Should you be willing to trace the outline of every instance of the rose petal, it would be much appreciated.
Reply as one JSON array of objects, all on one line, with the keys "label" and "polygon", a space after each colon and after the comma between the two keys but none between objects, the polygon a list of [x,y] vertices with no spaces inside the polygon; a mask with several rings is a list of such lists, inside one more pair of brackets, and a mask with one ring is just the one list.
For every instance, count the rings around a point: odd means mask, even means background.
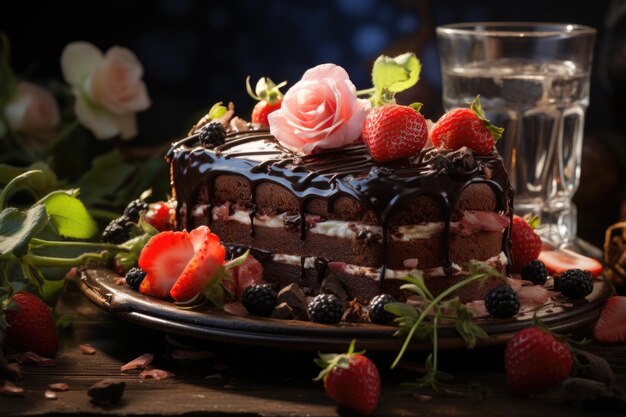
[{"label": "rose petal", "polygon": [[96,46],[88,42],[81,41],[68,44],[64,49],[61,55],[61,67],[64,79],[69,84],[73,86],[80,86],[85,80],[97,65],[103,61],[103,54]]},{"label": "rose petal", "polygon": [[92,355],[96,353],[96,349],[91,346],[92,345],[86,344],[80,344],[79,347],[81,351],[82,354],[87,355]]},{"label": "rose petal", "polygon": [[24,396],[24,389],[15,385],[9,381],[5,381],[3,386],[0,389],[0,394],[11,397],[20,397]]},{"label": "rose petal", "polygon": [[81,94],[76,92],[76,98],[74,106],[74,109],[76,116],[81,123],[95,135],[97,139],[109,139],[119,134],[119,127],[111,114],[102,109],[100,109],[88,102]]},{"label": "rose petal", "polygon": [[66,383],[54,383],[48,385],[49,388],[54,391],[64,392],[69,390],[69,385]]},{"label": "rose petal", "polygon": [[136,114],[132,113],[131,114],[119,115],[112,115],[111,117],[118,129],[121,137],[124,141],[132,138],[136,136],[138,132],[137,125]]},{"label": "rose petal", "polygon": [[49,400],[56,400],[58,397],[56,393],[54,391],[50,390],[46,390],[44,394],[45,398]]},{"label": "rose petal", "polygon": [[146,353],[124,365],[120,368],[122,372],[129,370],[136,369],[144,369],[153,361],[154,357],[151,353]]},{"label": "rose petal", "polygon": [[163,380],[168,378],[175,377],[175,376],[176,375],[171,372],[163,370],[157,369],[150,369],[152,370],[148,370],[142,371],[138,376],[142,379],[148,379]]}]

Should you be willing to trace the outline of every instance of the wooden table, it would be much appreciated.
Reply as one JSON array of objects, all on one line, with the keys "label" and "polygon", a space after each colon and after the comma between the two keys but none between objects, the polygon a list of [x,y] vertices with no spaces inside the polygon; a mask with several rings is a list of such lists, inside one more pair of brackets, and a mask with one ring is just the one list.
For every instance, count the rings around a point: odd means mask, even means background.
[{"label": "wooden table", "polygon": [[[291,354],[286,347],[284,351],[265,351],[207,344],[193,348],[216,353],[214,358],[193,361],[172,359],[171,353],[180,347],[181,342],[163,334],[121,321],[97,309],[78,292],[74,283],[70,282],[61,300],[60,311],[76,316],[72,328],[62,334],[62,347],[54,367],[22,366],[23,378],[16,383],[25,389],[25,398],[0,397],[0,416],[78,415],[162,415],[259,416],[335,416],[338,412],[320,383],[311,380],[319,371],[313,363],[314,355],[307,353]],[[426,402],[414,390],[403,388],[400,384],[416,380],[415,364],[423,363],[424,355],[410,353],[402,370],[388,370],[392,357],[371,355],[381,371],[383,387],[376,415],[455,416],[567,416],[598,415],[591,411],[580,410],[561,403],[556,393],[529,399],[514,398],[507,393],[503,368],[503,347],[444,352],[441,357],[442,369],[455,375],[454,386],[462,395],[451,397],[435,396]],[[122,400],[115,404],[101,406],[91,403],[87,393],[89,386],[104,378],[115,378],[126,382],[126,389]],[[120,366],[147,352],[155,354],[154,367],[174,372],[176,378],[159,381],[139,379],[138,371],[120,372]],[[605,357],[618,375],[618,385],[626,387],[626,345],[605,345],[593,344],[587,349]],[[44,393],[49,383],[66,382],[71,386],[68,392],[59,392],[56,400],[45,400]],[[89,342],[98,352],[94,355],[83,355],[78,345]]]}]

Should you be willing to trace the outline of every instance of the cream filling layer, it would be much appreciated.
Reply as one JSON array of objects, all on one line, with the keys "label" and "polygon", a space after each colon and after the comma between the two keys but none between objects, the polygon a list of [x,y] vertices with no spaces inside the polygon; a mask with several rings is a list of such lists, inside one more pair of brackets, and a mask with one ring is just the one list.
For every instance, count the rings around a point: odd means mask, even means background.
[{"label": "cream filling layer", "polygon": [[[349,239],[354,239],[363,233],[378,236],[380,242],[383,230],[382,226],[377,226],[338,220],[326,220],[324,221],[316,221],[313,226],[309,228],[308,232],[325,236]],[[408,241],[431,238],[441,233],[444,228],[444,222],[428,222],[421,224],[397,226],[390,234],[391,241]],[[213,220],[233,221],[242,224],[249,225],[253,222],[249,211],[241,210],[235,210],[231,213],[227,206],[213,207],[211,215]],[[254,215],[254,225],[275,228],[285,228],[286,213],[276,215]],[[464,234],[471,234],[472,230],[467,228],[463,233],[464,221],[459,222],[451,222],[450,227],[452,231]],[[477,230],[502,230],[508,223],[479,225]],[[206,211],[206,205],[199,205],[194,208],[193,215],[204,216]],[[473,212],[470,216],[476,213],[484,213],[491,217],[500,215],[489,212]]]},{"label": "cream filling layer", "polygon": [[[377,282],[380,277],[380,268],[353,265],[341,262],[329,262],[329,269],[334,270],[338,270],[353,275],[365,276]],[[399,279],[413,273],[421,273],[425,276],[434,277],[439,276],[441,277],[446,276],[443,266],[423,270],[418,268],[398,269],[391,269],[387,268],[385,272],[385,279]],[[302,257],[297,255],[274,254],[271,259],[275,262],[300,267],[302,264]],[[489,265],[499,270],[508,264],[508,259],[503,251],[500,254],[483,261]],[[304,269],[315,269],[315,257],[304,257]],[[452,263],[451,268],[457,273],[464,270],[459,264]]]}]

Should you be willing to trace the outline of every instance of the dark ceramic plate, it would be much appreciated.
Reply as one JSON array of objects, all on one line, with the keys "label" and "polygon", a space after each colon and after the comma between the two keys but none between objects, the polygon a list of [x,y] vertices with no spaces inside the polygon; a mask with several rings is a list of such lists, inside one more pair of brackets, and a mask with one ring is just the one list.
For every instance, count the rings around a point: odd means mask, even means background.
[{"label": "dark ceramic plate", "polygon": [[[324,325],[304,321],[275,319],[232,315],[223,311],[211,310],[181,310],[171,302],[143,295],[125,285],[115,285],[117,275],[109,269],[87,269],[82,272],[79,286],[83,294],[97,306],[123,319],[170,334],[223,343],[295,350],[319,350],[344,349],[352,339],[358,339],[360,348],[377,351],[397,351],[402,343],[401,339],[393,336],[396,327],[365,323],[334,325]],[[479,319],[479,324],[490,335],[490,339],[479,341],[480,346],[505,344],[516,331],[529,325],[533,315],[537,313],[548,328],[561,332],[568,332],[595,321],[605,300],[612,294],[612,287],[604,279],[595,282],[594,290],[586,299],[576,302],[555,302],[542,306],[539,310],[526,310],[513,319]],[[439,346],[445,349],[457,349],[466,346],[452,326],[440,328],[439,337]],[[412,350],[431,350],[431,343],[412,343]]]}]

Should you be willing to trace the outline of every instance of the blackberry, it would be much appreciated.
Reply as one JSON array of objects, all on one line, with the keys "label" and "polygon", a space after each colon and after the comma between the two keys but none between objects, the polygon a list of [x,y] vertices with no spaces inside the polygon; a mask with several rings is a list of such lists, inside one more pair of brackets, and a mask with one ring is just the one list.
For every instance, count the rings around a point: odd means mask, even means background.
[{"label": "blackberry", "polygon": [[491,290],[487,295],[485,299],[485,305],[491,317],[498,318],[508,318],[512,317],[518,313],[520,307],[520,303],[518,295],[512,288],[507,285],[502,285]]},{"label": "blackberry", "polygon": [[106,243],[120,244],[129,240],[131,231],[135,225],[127,216],[122,216],[114,220],[109,223],[104,230],[102,236],[102,241]]},{"label": "blackberry", "polygon": [[548,274],[545,266],[543,262],[538,260],[534,260],[524,265],[521,271],[521,276],[523,280],[527,280],[531,282],[536,285],[542,285],[546,282]]},{"label": "blackberry", "polygon": [[570,299],[580,299],[585,297],[591,293],[593,289],[593,281],[590,272],[577,269],[570,269],[563,273],[559,278],[555,280],[555,288],[565,296]]},{"label": "blackberry", "polygon": [[309,318],[312,322],[331,324],[336,324],[341,321],[344,311],[343,303],[335,295],[329,294],[319,294],[310,303],[307,310]]},{"label": "blackberry", "polygon": [[247,287],[244,291],[242,297],[242,303],[249,313],[259,316],[269,317],[277,303],[277,293],[270,284],[254,284]]},{"label": "blackberry", "polygon": [[124,215],[134,222],[137,223],[139,220],[141,212],[148,211],[148,204],[144,201],[140,199],[137,199],[130,202],[127,206],[124,211]]},{"label": "blackberry", "polygon": [[146,276],[146,272],[141,269],[137,267],[133,267],[126,273],[125,278],[126,282],[131,289],[138,291],[141,284]]},{"label": "blackberry", "polygon": [[385,324],[390,322],[396,317],[384,309],[385,305],[387,304],[396,302],[395,298],[390,295],[386,294],[380,294],[371,299],[368,310],[369,310],[369,318],[372,323],[381,324]]},{"label": "blackberry", "polygon": [[214,147],[219,146],[225,143],[227,133],[224,127],[221,123],[217,122],[211,122],[201,127],[199,135],[199,139],[202,145],[210,148]]}]

